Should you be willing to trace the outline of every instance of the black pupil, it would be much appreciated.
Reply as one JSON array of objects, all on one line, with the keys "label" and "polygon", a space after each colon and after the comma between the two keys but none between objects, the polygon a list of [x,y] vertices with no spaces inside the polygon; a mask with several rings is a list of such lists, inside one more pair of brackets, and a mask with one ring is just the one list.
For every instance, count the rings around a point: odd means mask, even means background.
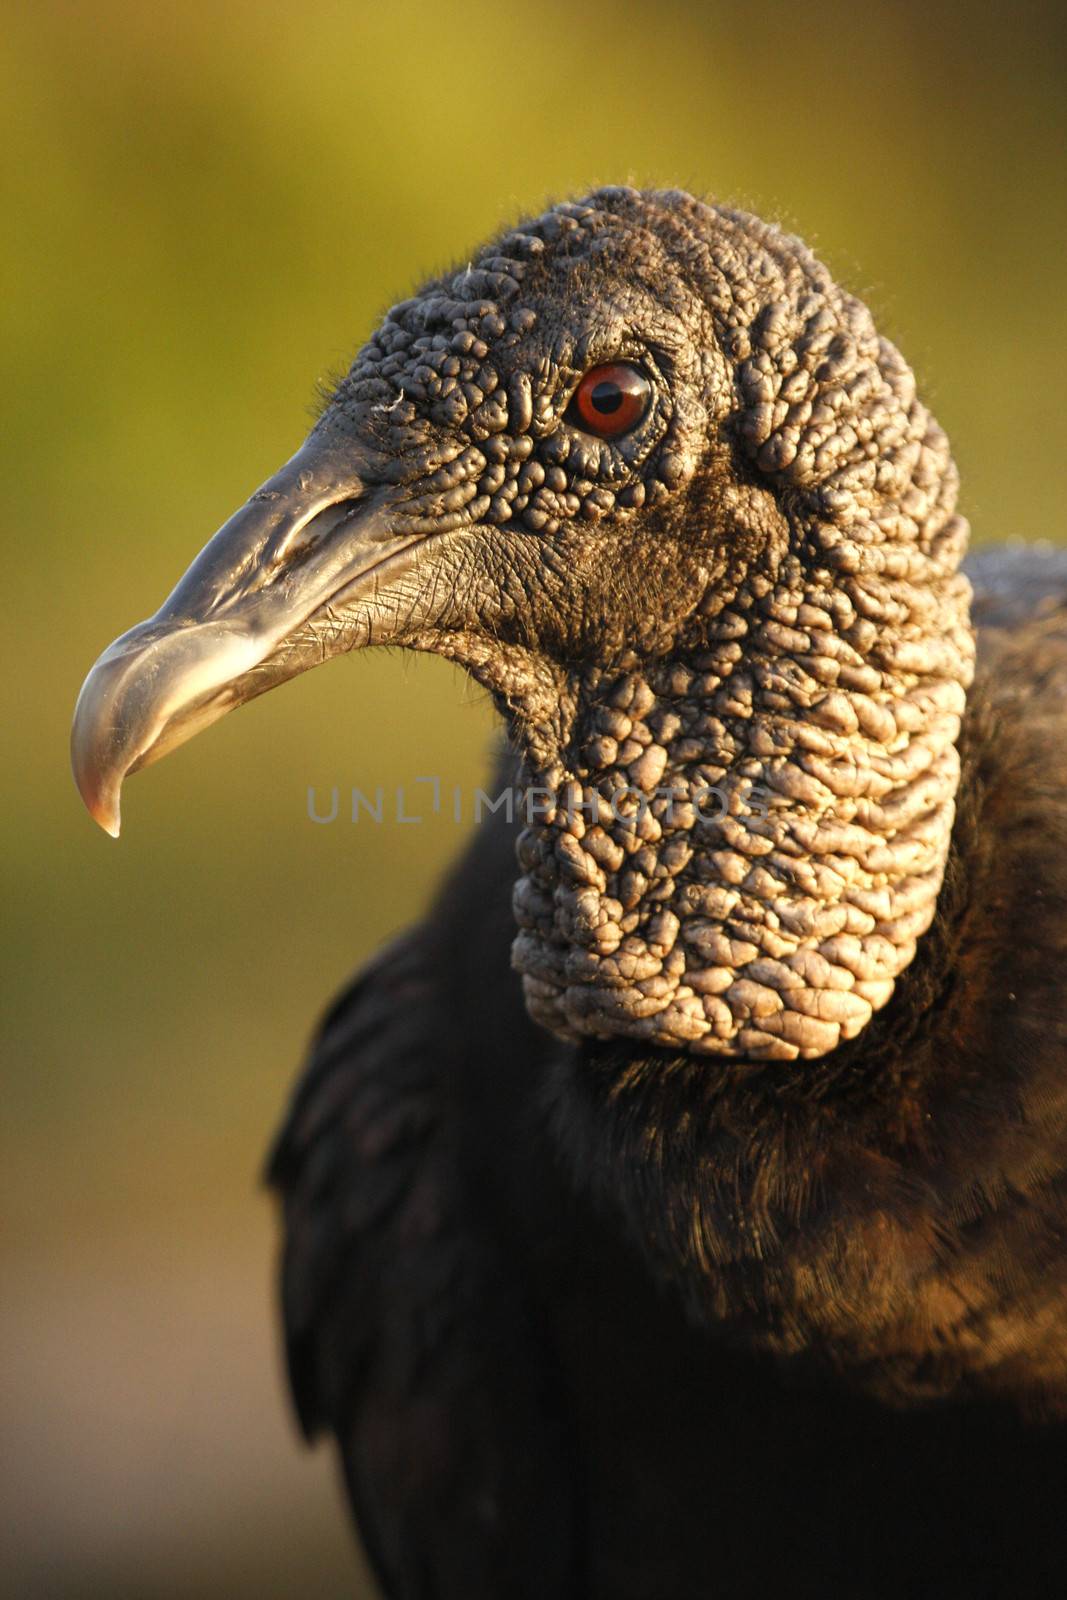
[{"label": "black pupil", "polygon": [[609,415],[617,411],[623,402],[623,392],[619,384],[613,381],[606,380],[597,383],[593,389],[590,398],[593,408],[599,413]]}]

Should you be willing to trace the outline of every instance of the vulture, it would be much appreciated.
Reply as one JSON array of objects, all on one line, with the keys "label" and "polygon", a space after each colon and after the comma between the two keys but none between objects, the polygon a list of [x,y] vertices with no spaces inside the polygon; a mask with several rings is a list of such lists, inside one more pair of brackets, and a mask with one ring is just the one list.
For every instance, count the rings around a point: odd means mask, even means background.
[{"label": "vulture", "polygon": [[284,1218],[280,1292],[291,1386],[303,1432],[336,1440],[360,1537],[389,1600],[678,1600],[705,1597],[1037,1596],[1057,1591],[1067,1569],[1067,716],[1067,558],[1043,547],[984,550],[968,569],[953,456],[903,357],[801,241],[751,215],[682,192],[606,187],[520,223],[389,311],[330,396],[304,445],[210,540],[158,612],[107,648],[83,685],[72,734],[75,777],[92,816],[117,835],[121,781],[232,708],[338,653],[387,643],[457,661],[491,697],[507,735],[474,839],[423,922],[381,951],[326,1014],[268,1165]]}]

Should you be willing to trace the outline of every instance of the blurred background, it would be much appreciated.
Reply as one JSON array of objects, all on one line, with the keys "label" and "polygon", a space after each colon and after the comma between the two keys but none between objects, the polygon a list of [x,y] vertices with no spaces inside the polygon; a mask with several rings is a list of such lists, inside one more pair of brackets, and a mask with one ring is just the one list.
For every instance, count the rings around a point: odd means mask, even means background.
[{"label": "blurred background", "polygon": [[492,722],[486,703],[442,662],[370,654],[335,664],[251,705],[130,785],[120,845],[93,828],[67,774],[67,726],[80,679],[104,643],[155,608],[202,541],[302,440],[317,379],[344,365],[383,306],[518,212],[601,181],[675,182],[779,217],[811,240],[909,356],[955,444],[976,539],[1063,538],[1067,114],[1064,11],[1057,5],[674,3],[413,4],[409,2],[38,0],[0,16],[3,201],[3,448],[6,742],[2,1330],[3,1586],[20,1597],[369,1596],[327,1455],[298,1447],[283,1388],[271,1297],[275,1223],[258,1172],[314,1018],[355,964],[421,907],[463,832],[443,816],[412,827],[309,823],[307,787],[396,785],[430,772],[469,786],[480,779]]}]

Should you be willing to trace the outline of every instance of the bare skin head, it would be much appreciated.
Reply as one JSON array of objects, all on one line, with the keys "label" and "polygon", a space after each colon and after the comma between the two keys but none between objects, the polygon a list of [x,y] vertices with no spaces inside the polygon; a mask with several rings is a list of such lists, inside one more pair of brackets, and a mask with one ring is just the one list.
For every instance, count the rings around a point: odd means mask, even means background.
[{"label": "bare skin head", "polygon": [[955,744],[973,657],[966,582],[957,570],[966,537],[946,438],[920,402],[905,362],[802,244],[753,218],[675,193],[603,190],[512,230],[390,312],[342,381],[304,447],[213,539],[156,615],[109,647],[88,678],[75,714],[75,775],[93,815],[116,832],[121,780],[236,705],[338,652],[387,641],[456,659],[491,690],[545,804],[520,841],[515,960],[533,1017],[565,1038],[629,1036],[705,1054],[777,1059],[821,1056],[857,1033],[888,998],[933,915],[947,852],[958,773]]}]

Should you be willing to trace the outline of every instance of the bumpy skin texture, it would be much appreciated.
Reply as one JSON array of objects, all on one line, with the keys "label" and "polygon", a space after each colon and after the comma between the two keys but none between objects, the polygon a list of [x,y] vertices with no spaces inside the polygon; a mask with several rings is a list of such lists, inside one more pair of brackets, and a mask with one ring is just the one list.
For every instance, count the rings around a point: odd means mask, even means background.
[{"label": "bumpy skin texture", "polygon": [[[556,209],[482,250],[468,267],[392,310],[339,389],[326,421],[354,420],[403,480],[403,525],[456,538],[445,562],[454,603],[436,607],[432,625],[400,638],[461,660],[497,694],[526,758],[535,821],[521,845],[515,954],[533,1017],[562,1037],[633,1037],[707,1054],[785,1059],[820,1056],[857,1034],[888,998],[932,917],[946,858],[958,772],[955,743],[972,666],[967,583],[957,572],[967,526],[955,513],[957,479],[944,435],[919,401],[908,366],[801,243],[752,218],[681,195],[611,190]],[[652,383],[652,403],[638,428],[612,443],[570,424],[566,405],[582,372],[609,357],[638,361]]]},{"label": "bumpy skin texture", "polygon": [[[358,438],[410,527],[426,535],[419,564],[367,602],[327,620],[342,644],[389,640],[456,658],[495,694],[540,812],[517,840],[502,814],[483,827],[429,917],[358,980],[328,1016],[271,1162],[287,1215],[282,1290],[292,1382],[305,1430],[336,1435],[360,1525],[387,1595],[689,1600],[696,1595],[1039,1597],[1064,1569],[1062,1478],[1067,1391],[1067,1016],[1061,979],[1067,952],[1067,564],[1005,553],[978,561],[979,668],[959,730],[973,659],[953,464],[899,357],[800,244],[752,219],[681,196],[611,190],[524,226],[390,314],[322,416],[321,430]],[[598,443],[567,420],[574,385],[591,364],[621,358],[641,362],[654,388],[647,420],[617,444]]]}]

